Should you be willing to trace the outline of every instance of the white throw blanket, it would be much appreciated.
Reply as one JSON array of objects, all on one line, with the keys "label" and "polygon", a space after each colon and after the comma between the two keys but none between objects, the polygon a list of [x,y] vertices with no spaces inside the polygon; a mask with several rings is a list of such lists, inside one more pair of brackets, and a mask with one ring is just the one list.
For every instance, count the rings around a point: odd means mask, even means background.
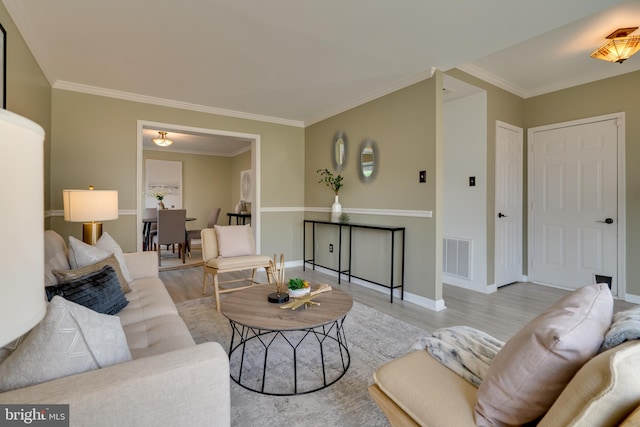
[{"label": "white throw blanket", "polygon": [[432,357],[478,388],[481,383],[495,354],[501,349],[504,343],[482,331],[466,326],[454,326],[436,330],[431,337],[423,337],[413,345],[411,349],[424,349],[430,353]]}]

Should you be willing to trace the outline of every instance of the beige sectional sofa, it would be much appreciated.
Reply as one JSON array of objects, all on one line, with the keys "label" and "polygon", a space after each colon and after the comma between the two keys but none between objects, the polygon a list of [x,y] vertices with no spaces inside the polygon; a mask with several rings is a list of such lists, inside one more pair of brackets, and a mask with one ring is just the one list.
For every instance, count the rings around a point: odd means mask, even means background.
[{"label": "beige sectional sofa", "polygon": [[[196,345],[178,312],[158,274],[157,259],[155,252],[124,253],[127,270],[132,279],[129,285],[131,291],[125,294],[128,304],[118,315],[121,321],[131,355],[131,361],[6,392],[0,394],[0,403],[33,404],[69,404],[71,426],[147,426],[151,425],[192,426],[230,426],[230,390],[228,357],[220,344],[212,342]],[[49,278],[51,269],[69,268],[67,260],[68,250],[62,237],[52,231],[45,231],[46,274]]]}]

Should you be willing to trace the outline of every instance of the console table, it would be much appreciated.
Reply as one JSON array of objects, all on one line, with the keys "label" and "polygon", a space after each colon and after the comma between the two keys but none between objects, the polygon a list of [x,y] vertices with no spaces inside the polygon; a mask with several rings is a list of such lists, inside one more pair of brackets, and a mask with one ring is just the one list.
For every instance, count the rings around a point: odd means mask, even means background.
[{"label": "console table", "polygon": [[[338,284],[340,284],[342,274],[346,274],[350,282],[352,277],[371,283],[388,288],[390,291],[390,302],[393,303],[393,290],[400,287],[400,298],[403,299],[404,295],[404,275],[405,253],[405,227],[374,225],[343,222],[335,222],[315,220],[304,220],[303,225],[303,272],[307,264],[312,265],[314,270],[316,266],[337,272],[338,276]],[[387,284],[378,282],[354,275],[351,270],[352,249],[352,238],[354,229],[360,229],[379,230],[383,232],[391,234],[390,273],[390,282]],[[338,265],[338,270],[316,263],[315,247],[316,227],[319,224],[332,226],[338,228],[338,243],[337,247]],[[402,254],[400,264],[400,283],[396,283],[394,275],[395,269],[396,233],[401,237],[401,245]],[[342,244],[343,230],[348,231],[348,255],[347,268],[343,270],[342,261]],[[311,224],[312,238],[312,254],[310,259],[307,259],[306,252],[306,246],[307,224]]]}]

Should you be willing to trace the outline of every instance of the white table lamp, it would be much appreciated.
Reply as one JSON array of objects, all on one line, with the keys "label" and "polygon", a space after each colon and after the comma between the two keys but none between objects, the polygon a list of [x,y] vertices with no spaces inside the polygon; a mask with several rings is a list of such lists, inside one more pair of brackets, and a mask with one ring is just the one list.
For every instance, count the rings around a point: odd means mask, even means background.
[{"label": "white table lamp", "polygon": [[102,234],[102,221],[113,220],[118,218],[118,192],[114,190],[93,190],[91,186],[89,190],[63,190],[64,217],[65,221],[76,222],[83,222],[83,241],[88,244],[94,245]]},{"label": "white table lamp", "polygon": [[44,172],[43,150],[44,130],[34,122],[0,108],[0,180],[3,184],[0,196],[3,204],[2,217],[0,224],[0,238],[3,243],[0,247],[0,347],[6,345],[30,330],[44,317],[46,310],[46,301],[44,289]]}]

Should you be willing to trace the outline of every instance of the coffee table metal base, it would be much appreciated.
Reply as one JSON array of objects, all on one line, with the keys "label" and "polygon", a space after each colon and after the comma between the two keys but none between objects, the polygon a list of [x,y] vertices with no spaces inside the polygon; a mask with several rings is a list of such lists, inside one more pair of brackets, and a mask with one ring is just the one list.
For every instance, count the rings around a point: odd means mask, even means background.
[{"label": "coffee table metal base", "polygon": [[231,377],[237,384],[249,390],[263,394],[284,396],[309,393],[323,389],[338,381],[348,370],[350,363],[350,356],[343,327],[346,315],[319,327],[295,330],[269,330],[250,327],[230,320],[232,335],[229,353]]}]

